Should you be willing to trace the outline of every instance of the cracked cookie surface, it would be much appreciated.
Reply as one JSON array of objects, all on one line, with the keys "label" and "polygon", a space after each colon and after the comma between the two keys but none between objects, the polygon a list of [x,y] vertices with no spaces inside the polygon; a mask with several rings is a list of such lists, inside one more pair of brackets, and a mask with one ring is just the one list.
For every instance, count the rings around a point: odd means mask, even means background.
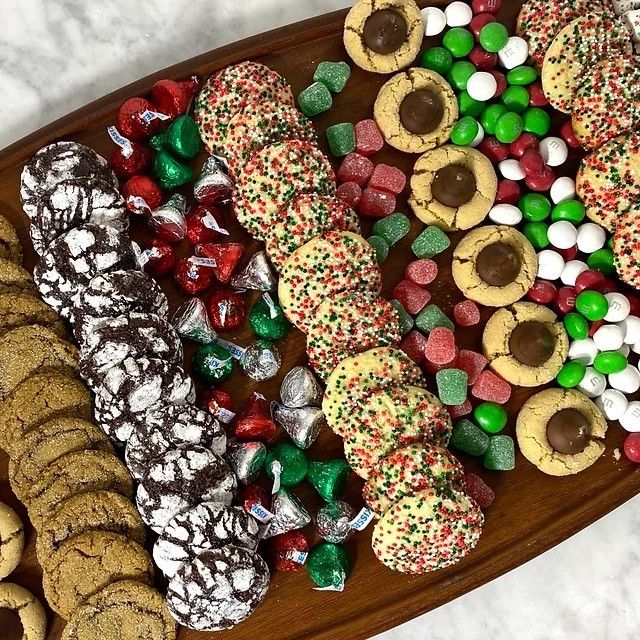
[{"label": "cracked cookie surface", "polygon": [[24,588],[14,583],[2,582],[0,586],[0,594],[1,628],[4,638],[17,638],[21,640],[44,640],[46,632],[46,616],[44,608],[34,595]]},{"label": "cracked cookie surface", "polygon": [[0,502],[0,579],[3,579],[11,573],[18,565],[20,561],[24,547],[24,529],[22,521],[15,511],[5,503]]}]

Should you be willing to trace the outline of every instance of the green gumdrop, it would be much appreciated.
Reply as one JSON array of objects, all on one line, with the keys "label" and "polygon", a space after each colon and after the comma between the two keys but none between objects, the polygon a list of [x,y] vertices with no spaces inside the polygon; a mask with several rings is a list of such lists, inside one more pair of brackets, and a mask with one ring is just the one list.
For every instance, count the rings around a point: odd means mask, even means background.
[{"label": "green gumdrop", "polygon": [[548,237],[548,225],[543,222],[529,222],[524,225],[522,232],[536,250],[541,250],[547,247],[550,243]]},{"label": "green gumdrop", "polygon": [[494,135],[495,133],[497,122],[507,112],[507,108],[502,104],[493,104],[485,107],[480,117],[480,122],[485,132],[489,135]]},{"label": "green gumdrop", "polygon": [[462,419],[453,426],[452,434],[450,439],[449,446],[474,456],[484,455],[489,445],[489,436],[471,421],[467,419]]},{"label": "green gumdrop", "polygon": [[510,436],[504,435],[500,435],[490,438],[489,446],[483,460],[484,467],[489,470],[500,471],[507,471],[515,468],[515,445],[513,440]]},{"label": "green gumdrop", "polygon": [[466,399],[467,395],[468,377],[466,372],[456,368],[440,369],[436,374],[436,382],[439,398],[443,404],[453,406],[462,404]]},{"label": "green gumdrop", "polygon": [[249,316],[249,321],[254,332],[258,337],[273,340],[278,340],[286,336],[292,326],[285,316],[282,308],[271,300],[271,305],[266,297],[262,296],[256,301],[251,310]]},{"label": "green gumdrop", "polygon": [[311,85],[299,93],[297,100],[300,109],[305,116],[311,118],[330,109],[333,103],[333,98],[328,88],[322,82],[315,82]]},{"label": "green gumdrop", "polygon": [[479,124],[475,119],[470,116],[463,116],[454,126],[450,135],[451,141],[458,146],[468,146],[475,138],[479,130]]},{"label": "green gumdrop", "polygon": [[340,123],[331,126],[326,129],[326,137],[331,153],[336,157],[343,157],[354,151],[356,146],[355,129],[352,123]]},{"label": "green gumdrop", "polygon": [[193,119],[187,115],[181,115],[169,127],[167,130],[154,136],[150,140],[150,145],[157,150],[164,149],[171,152],[180,158],[185,160],[192,159],[197,155],[201,147],[201,141],[197,125]]},{"label": "green gumdrop", "polygon": [[377,261],[379,265],[383,264],[388,258],[390,248],[388,244],[385,239],[376,235],[368,237],[367,241],[374,251]]},{"label": "green gumdrop", "polygon": [[197,378],[205,384],[211,386],[219,383],[229,378],[233,370],[233,359],[230,352],[224,347],[216,343],[210,343],[199,347],[194,354],[192,361],[192,369]]},{"label": "green gumdrop", "polygon": [[566,200],[555,205],[551,213],[551,218],[553,222],[564,220],[576,224],[581,222],[585,218],[586,212],[584,205],[579,200]]},{"label": "green gumdrop", "polygon": [[608,302],[604,294],[597,291],[587,290],[581,292],[576,298],[575,304],[576,310],[582,314],[586,318],[591,321],[603,320],[608,311]]},{"label": "green gumdrop", "polygon": [[588,337],[589,325],[585,318],[578,313],[570,312],[563,318],[563,323],[568,334],[572,339],[577,340],[585,339]]},{"label": "green gumdrop", "polygon": [[307,475],[309,464],[305,454],[301,449],[292,444],[284,442],[274,445],[267,453],[264,466],[267,476],[272,480],[274,479],[273,464],[276,460],[281,466],[280,484],[284,487],[292,487],[303,481]]},{"label": "green gumdrop", "polygon": [[520,114],[524,113],[528,106],[529,102],[529,94],[526,88],[519,86],[510,86],[505,90],[501,96],[501,100],[508,110]]},{"label": "green gumdrop", "polygon": [[421,67],[432,70],[443,76],[445,76],[452,66],[453,62],[453,57],[450,51],[442,47],[431,47],[424,52],[421,58]]},{"label": "green gumdrop", "polygon": [[307,480],[324,500],[330,502],[339,498],[346,484],[351,472],[350,467],[344,459],[334,459],[323,461],[311,461],[308,465]]},{"label": "green gumdrop", "polygon": [[528,193],[521,197],[518,202],[518,206],[522,213],[525,220],[532,222],[539,222],[545,220],[549,215],[551,211],[551,203],[547,197],[542,194],[536,193]]},{"label": "green gumdrop", "polygon": [[548,133],[551,125],[551,119],[549,114],[543,109],[539,107],[530,107],[523,113],[523,130],[538,137],[543,137]]},{"label": "green gumdrop", "polygon": [[586,373],[586,367],[582,362],[575,360],[566,362],[560,370],[556,377],[556,381],[561,387],[568,388],[573,388],[580,384]]},{"label": "green gumdrop", "polygon": [[628,361],[626,357],[623,354],[616,351],[605,351],[598,354],[595,359],[593,365],[596,371],[605,375],[613,374],[621,372],[627,367]]},{"label": "green gumdrop", "polygon": [[465,90],[469,79],[477,70],[475,66],[470,61],[457,61],[452,65],[447,77],[449,84],[455,89],[459,91]]},{"label": "green gumdrop", "polygon": [[314,81],[324,84],[328,89],[334,93],[340,93],[344,88],[351,75],[351,70],[348,64],[344,61],[336,62],[324,61],[320,62],[314,74]]},{"label": "green gumdrop", "polygon": [[536,69],[530,66],[522,65],[509,70],[506,78],[509,85],[519,85],[523,86],[531,84],[538,78],[538,73]]},{"label": "green gumdrop", "polygon": [[404,213],[397,212],[389,215],[376,221],[373,226],[373,234],[382,237],[391,248],[410,231],[410,220]]},{"label": "green gumdrop", "polygon": [[459,110],[463,116],[469,116],[476,118],[481,115],[485,106],[485,103],[474,99],[470,96],[466,90],[459,92],[457,97]]},{"label": "green gumdrop", "polygon": [[606,247],[597,250],[588,256],[587,261],[589,268],[598,270],[607,276],[615,274],[614,257],[613,251],[610,248]]},{"label": "green gumdrop", "polygon": [[414,324],[414,320],[412,316],[407,312],[401,302],[397,300],[391,300],[391,304],[397,312],[398,316],[400,332],[403,337],[413,329]]},{"label": "green gumdrop", "polygon": [[491,53],[496,53],[502,49],[507,43],[509,36],[507,28],[499,22],[491,22],[483,26],[479,34],[479,41],[481,46],[487,51]]},{"label": "green gumdrop", "polygon": [[429,304],[422,309],[415,320],[415,324],[418,329],[424,333],[428,333],[436,327],[444,327],[454,331],[454,324],[442,310],[436,304]]},{"label": "green gumdrop", "polygon": [[487,433],[494,434],[501,432],[505,427],[507,423],[507,414],[504,408],[499,404],[492,402],[483,402],[475,407],[473,411],[473,417],[477,424]]},{"label": "green gumdrop", "polygon": [[521,135],[523,126],[522,118],[516,113],[512,112],[508,112],[501,116],[496,124],[495,137],[501,142],[507,144],[513,142]]},{"label": "green gumdrop", "polygon": [[154,163],[153,172],[159,184],[163,189],[171,191],[183,185],[193,181],[194,175],[192,169],[173,157],[170,153],[163,149],[160,149],[157,154]]},{"label": "green gumdrop", "polygon": [[322,542],[313,549],[309,554],[306,564],[308,573],[312,581],[317,587],[322,588],[331,587],[337,590],[342,590],[347,579],[351,572],[351,562],[345,549],[341,546],[327,542]]},{"label": "green gumdrop", "polygon": [[446,250],[450,245],[450,240],[446,233],[437,227],[433,226],[428,226],[416,237],[411,246],[413,253],[419,258],[430,258]]}]

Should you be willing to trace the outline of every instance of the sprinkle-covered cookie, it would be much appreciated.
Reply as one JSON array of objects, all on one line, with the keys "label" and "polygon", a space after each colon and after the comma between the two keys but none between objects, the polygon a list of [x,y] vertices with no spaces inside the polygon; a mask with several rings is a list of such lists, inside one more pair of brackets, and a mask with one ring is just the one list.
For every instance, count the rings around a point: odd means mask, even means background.
[{"label": "sprinkle-covered cookie", "polygon": [[614,261],[619,278],[624,282],[635,288],[640,290],[640,208],[639,204],[634,204],[620,219],[616,227],[613,238]]},{"label": "sprinkle-covered cookie", "polygon": [[440,401],[428,391],[418,387],[393,387],[373,390],[361,403],[352,404],[352,415],[344,435],[344,450],[346,459],[357,474],[364,478],[368,478],[371,472],[379,466],[380,460],[405,445],[422,442],[447,446],[452,430],[451,419]]},{"label": "sprinkle-covered cookie", "polygon": [[6,578],[18,565],[22,556],[24,545],[24,527],[22,521],[15,511],[5,503],[0,502],[0,579]]},{"label": "sprinkle-covered cookie", "polygon": [[22,262],[22,247],[16,231],[12,224],[4,216],[0,215],[0,258],[10,261],[19,266]]},{"label": "sprinkle-covered cookie", "polygon": [[424,383],[424,378],[418,366],[403,352],[390,347],[381,347],[372,349],[345,359],[335,368],[327,381],[322,403],[322,409],[329,425],[338,435],[344,435],[347,418],[352,414],[351,405],[353,400],[364,396],[373,389],[396,385],[420,385]]},{"label": "sprinkle-covered cookie", "polygon": [[95,390],[95,417],[98,424],[112,440],[122,443],[127,441],[136,425],[145,419],[146,412],[166,404],[184,404],[195,400],[195,392],[191,378],[181,367],[160,359],[144,357],[134,358],[129,357],[108,370]]},{"label": "sprinkle-covered cookie", "polygon": [[251,105],[269,102],[293,106],[294,102],[292,93],[284,78],[263,64],[251,61],[247,61],[229,66],[208,78],[197,97],[195,102],[194,117],[198,125],[201,137],[209,153],[225,155],[226,134],[231,118]]},{"label": "sprinkle-covered cookie", "polygon": [[166,524],[177,514],[203,501],[209,501],[230,504],[236,488],[236,478],[224,459],[203,447],[194,445],[180,449],[172,449],[155,459],[142,479],[137,489],[136,500],[142,518],[154,531],[161,533]]},{"label": "sprinkle-covered cookie", "polygon": [[263,241],[273,224],[284,217],[287,206],[296,195],[302,193],[316,193],[320,195],[333,195],[335,191],[335,177],[332,167],[322,152],[309,141],[293,140],[269,145],[254,153],[238,175],[234,197],[234,212],[241,225],[252,235]]},{"label": "sprinkle-covered cookie", "polygon": [[465,493],[464,470],[461,464],[446,448],[425,442],[408,445],[393,452],[381,460],[371,471],[363,489],[363,498],[370,508],[378,514],[383,515],[394,504],[403,498],[428,489],[444,493],[453,489],[461,493]]},{"label": "sprinkle-covered cookie", "polygon": [[301,194],[293,199],[287,208],[283,217],[274,224],[268,232],[265,242],[265,247],[270,260],[278,271],[282,270],[287,260],[294,251],[317,236],[321,235],[327,231],[346,231],[359,234],[361,230],[358,217],[355,213],[347,204],[337,197],[312,194]]},{"label": "sprinkle-covered cookie", "polygon": [[359,292],[368,295],[370,300],[375,298],[381,289],[381,273],[372,248],[362,236],[349,232],[329,231],[313,239],[292,253],[283,267],[278,287],[278,298],[285,314],[291,322],[303,331],[308,330],[316,310],[323,300],[330,295],[348,291]]},{"label": "sprinkle-covered cookie", "polygon": [[429,489],[403,498],[389,509],[374,527],[372,541],[373,550],[378,559],[390,569],[405,573],[422,574],[444,568],[460,561],[475,547],[481,535],[484,518],[479,508],[470,498],[459,492],[451,492],[448,496]]},{"label": "sprinkle-covered cookie", "polygon": [[308,326],[307,343],[307,353],[309,360],[319,377],[325,380],[342,360],[355,354],[376,347],[398,345],[401,338],[397,311],[388,301],[362,293],[349,291],[328,296],[315,311]]},{"label": "sprinkle-covered cookie", "polygon": [[259,539],[257,522],[244,508],[213,502],[203,502],[178,514],[168,522],[153,548],[153,557],[156,564],[167,578],[172,578],[184,562],[190,562],[204,551],[229,545],[245,548],[254,553],[257,549]]},{"label": "sprinkle-covered cookie", "polygon": [[140,480],[152,464],[154,460],[171,449],[194,445],[202,446],[219,455],[223,455],[226,450],[226,435],[218,420],[209,412],[202,410],[191,404],[184,405],[167,405],[161,408],[147,413],[145,419],[137,423],[127,442],[125,453],[126,464],[135,480]]},{"label": "sprinkle-covered cookie", "polygon": [[138,264],[136,254],[130,241],[125,235],[112,227],[93,225],[84,225],[75,228],[56,239],[42,256],[34,270],[34,279],[43,300],[64,318],[70,318],[76,301],[81,290],[97,275],[112,270],[137,268]]},{"label": "sprinkle-covered cookie", "polygon": [[0,585],[0,609],[2,613],[2,630],[8,640],[45,640],[47,623],[45,610],[36,597],[26,589],[16,584],[3,581]]},{"label": "sprinkle-covered cookie", "polygon": [[269,570],[263,559],[257,554],[243,548],[232,546],[226,546],[221,548],[203,552],[194,561],[183,564],[171,580],[167,589],[167,602],[170,612],[179,623],[188,628],[206,631],[215,631],[229,629],[246,619],[263,600],[267,592],[270,580]]}]

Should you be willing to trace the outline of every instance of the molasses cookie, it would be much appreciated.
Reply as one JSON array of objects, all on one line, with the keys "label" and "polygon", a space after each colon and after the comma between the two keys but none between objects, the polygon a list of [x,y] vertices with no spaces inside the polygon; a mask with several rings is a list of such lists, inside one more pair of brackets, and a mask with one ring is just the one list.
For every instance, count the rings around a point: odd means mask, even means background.
[{"label": "molasses cookie", "polygon": [[473,230],[466,234],[455,249],[452,264],[452,273],[455,283],[465,296],[483,305],[496,307],[510,304],[522,298],[532,286],[537,272],[537,256],[532,246],[525,236],[512,227],[506,226],[485,226]]},{"label": "molasses cookie", "polygon": [[22,247],[16,231],[12,224],[4,216],[0,215],[0,258],[7,260],[17,265],[22,264]]},{"label": "molasses cookie", "polygon": [[40,602],[26,589],[16,584],[3,582],[0,585],[0,628],[6,640],[45,640],[46,630],[46,613]]},{"label": "molasses cookie", "polygon": [[64,336],[65,330],[56,312],[41,300],[29,294],[21,293],[0,293],[0,335],[19,327],[27,325],[40,325],[51,329],[58,336]]},{"label": "molasses cookie", "polygon": [[408,202],[416,216],[426,224],[434,225],[446,231],[465,230],[480,224],[493,206],[497,190],[497,177],[489,158],[473,148],[446,145],[423,154],[416,163],[410,183],[411,193]]},{"label": "molasses cookie", "polygon": [[421,153],[442,145],[449,139],[451,131],[458,118],[458,105],[455,95],[447,81],[434,71],[420,68],[413,68],[405,72],[395,75],[381,88],[374,106],[374,117],[386,141],[395,148],[410,153]]},{"label": "molasses cookie", "polygon": [[527,302],[519,302],[495,312],[487,322],[482,337],[483,351],[489,362],[490,367],[511,384],[526,387],[540,386],[553,380],[565,362],[568,353],[569,341],[563,325],[552,310],[547,307]]},{"label": "molasses cookie", "polygon": [[343,37],[345,48],[355,64],[368,71],[379,73],[392,73],[410,65],[418,55],[424,35],[424,26],[420,10],[414,0],[358,0],[346,17]]},{"label": "molasses cookie", "polygon": [[605,451],[604,439],[607,429],[606,420],[596,405],[583,394],[573,389],[547,389],[531,397],[523,406],[517,418],[516,431],[519,447],[523,455],[543,472],[555,476],[563,476],[577,473],[592,465]]},{"label": "molasses cookie", "polygon": [[0,258],[0,294],[22,294],[37,297],[37,289],[29,272],[18,264],[9,260],[4,258]]},{"label": "molasses cookie", "polygon": [[[14,510],[5,503],[0,502],[0,579],[6,578],[18,565],[22,556],[24,545],[24,527],[20,518]],[[0,621],[0,629],[3,629],[2,624]],[[0,607],[4,606],[0,601]]]}]

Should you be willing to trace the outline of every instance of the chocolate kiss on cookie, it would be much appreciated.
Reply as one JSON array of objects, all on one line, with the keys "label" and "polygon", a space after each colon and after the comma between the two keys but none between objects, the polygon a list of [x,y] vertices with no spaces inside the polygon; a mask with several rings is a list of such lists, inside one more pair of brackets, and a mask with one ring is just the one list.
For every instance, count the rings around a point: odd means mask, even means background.
[{"label": "chocolate kiss on cookie", "polygon": [[370,50],[383,55],[388,55],[398,50],[404,43],[407,37],[408,27],[405,17],[397,11],[390,9],[381,9],[372,13],[367,19],[365,23],[362,36],[365,44]]},{"label": "chocolate kiss on cookie", "polygon": [[546,433],[549,443],[555,451],[565,454],[575,454],[584,451],[591,437],[592,431],[592,427],[588,418],[577,409],[567,408],[559,411],[552,416],[547,423]]}]

